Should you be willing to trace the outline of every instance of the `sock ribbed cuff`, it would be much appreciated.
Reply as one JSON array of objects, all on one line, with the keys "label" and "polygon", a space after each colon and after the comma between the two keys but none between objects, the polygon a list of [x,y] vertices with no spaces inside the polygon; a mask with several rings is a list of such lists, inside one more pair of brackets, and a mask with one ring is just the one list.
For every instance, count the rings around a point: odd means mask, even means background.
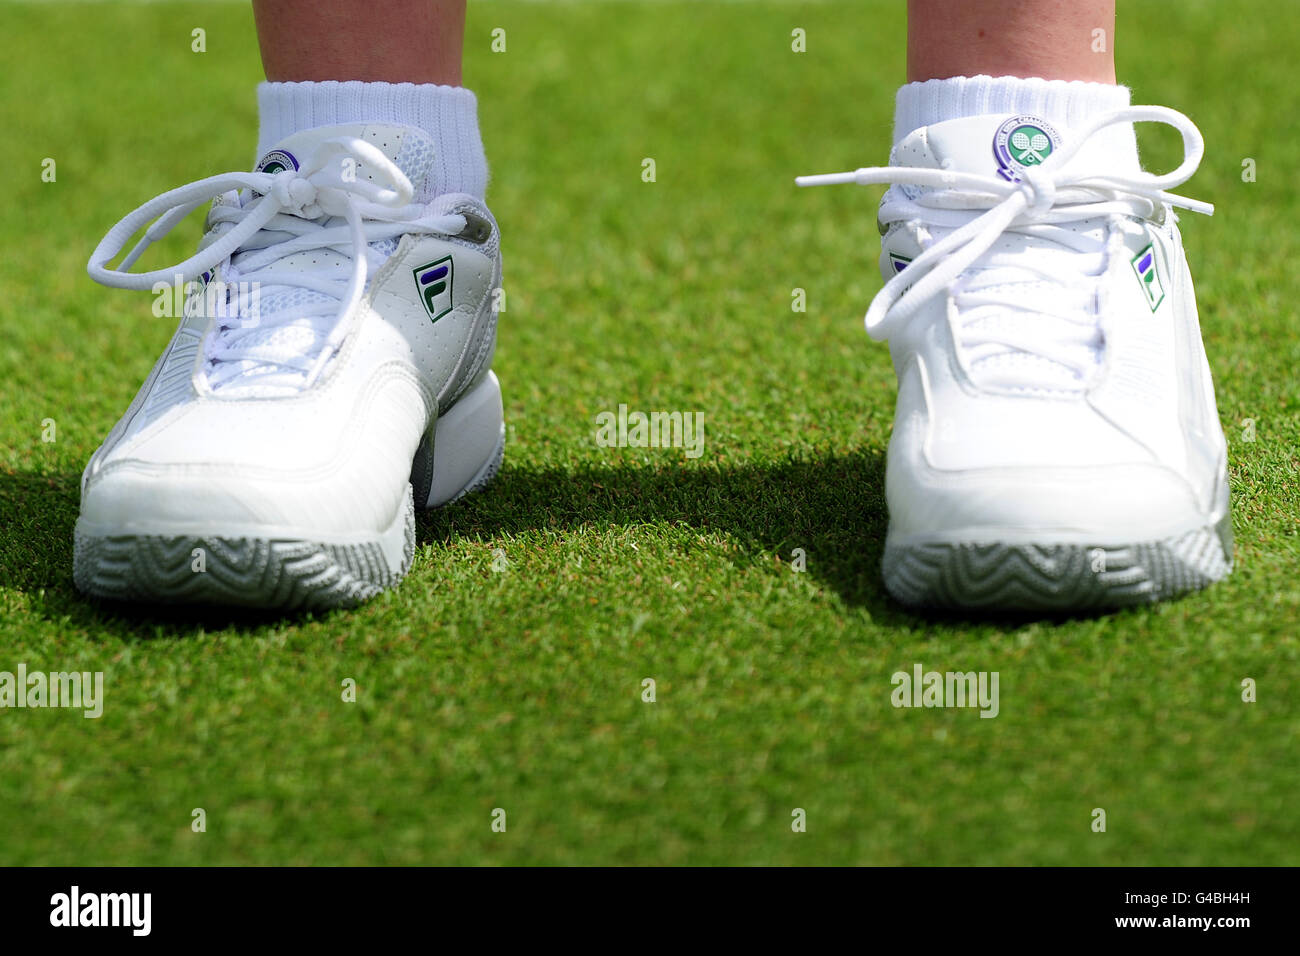
[{"label": "sock ribbed cuff", "polygon": [[317,127],[360,122],[397,124],[419,128],[433,139],[435,146],[435,165],[430,184],[434,195],[463,192],[483,199],[488,181],[488,169],[477,120],[476,98],[470,90],[459,87],[424,84],[348,81],[303,82],[264,82],[258,85],[259,128],[258,157],[262,156],[290,134]]},{"label": "sock ribbed cuff", "polygon": [[[1078,127],[1098,113],[1127,108],[1130,104],[1130,91],[1126,86],[1080,81],[1049,80],[1040,78],[997,77],[981,76],[929,80],[906,84],[897,92],[894,131],[895,145],[916,129],[940,122],[971,116],[995,114],[1022,114],[1040,117],[1055,125],[1067,128]],[[1122,166],[1138,169],[1136,137],[1132,124],[1114,124],[1094,134],[1103,139],[1106,151]]]},{"label": "sock ribbed cuff", "polygon": [[1068,127],[1080,125],[1096,113],[1124,108],[1130,106],[1130,93],[1128,87],[1100,83],[1032,78],[976,76],[924,81],[906,84],[897,92],[894,137],[896,143],[918,128],[947,120],[978,115],[1016,113],[1040,116],[1050,122]]}]

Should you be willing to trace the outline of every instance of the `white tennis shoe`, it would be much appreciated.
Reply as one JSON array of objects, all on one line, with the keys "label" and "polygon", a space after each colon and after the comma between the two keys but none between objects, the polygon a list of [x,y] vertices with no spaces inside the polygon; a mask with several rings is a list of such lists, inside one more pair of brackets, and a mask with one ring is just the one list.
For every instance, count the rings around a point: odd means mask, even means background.
[{"label": "white tennis shoe", "polygon": [[[1110,607],[1157,600],[1204,586],[1230,573],[1232,557],[1226,449],[1200,333],[1194,293],[1172,207],[1210,214],[1212,206],[1165,192],[1191,178],[1204,152],[1201,134],[1186,116],[1165,108],[1136,106],[1099,116],[1082,129],[1058,129],[1035,116],[975,116],[917,129],[896,146],[889,167],[799,179],[800,185],[892,183],[880,204],[881,267],[887,281],[865,316],[869,334],[889,341],[900,390],[885,479],[890,523],[881,566],[888,591],[911,606],[1049,610]],[[1145,121],[1167,123],[1184,136],[1185,161],[1170,174],[1154,175],[1118,167],[1095,134],[1106,126]]]},{"label": "white tennis shoe", "polygon": [[[265,156],[254,173],[226,173],[168,192],[134,211],[110,230],[90,259],[89,275],[108,286],[160,290],[179,276],[192,283],[178,331],[127,411],[92,457],[83,475],[81,511],[76,526],[74,581],[83,592],[100,597],[163,602],[196,602],[293,609],[351,606],[397,583],[408,572],[414,549],[414,508],[442,505],[489,482],[501,464],[504,442],[500,390],[492,371],[501,269],[497,227],[487,208],[473,196],[429,194],[434,144],[416,128],[355,124],[297,132]],[[195,256],[174,267],[140,274],[126,272],[142,250],[194,209],[212,199],[206,233]],[[117,269],[107,267],[136,232],[158,219]]]}]

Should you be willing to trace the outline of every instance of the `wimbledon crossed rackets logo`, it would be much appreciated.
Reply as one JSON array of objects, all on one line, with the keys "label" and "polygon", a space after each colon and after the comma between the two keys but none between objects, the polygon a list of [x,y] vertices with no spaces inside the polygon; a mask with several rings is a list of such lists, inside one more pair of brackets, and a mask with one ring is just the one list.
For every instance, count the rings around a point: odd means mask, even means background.
[{"label": "wimbledon crossed rackets logo", "polygon": [[256,172],[260,172],[274,174],[288,169],[299,170],[299,163],[292,154],[284,150],[277,149],[268,153],[259,163],[255,169]]},{"label": "wimbledon crossed rackets logo", "polygon": [[1008,120],[1001,125],[995,135],[993,144],[994,152],[999,168],[999,175],[1010,181],[1019,181],[1021,169],[1042,164],[1060,144],[1060,136],[1053,127],[1042,120],[1032,116],[1018,116]]},{"label": "wimbledon crossed rackets logo", "polygon": [[1042,131],[1030,126],[1024,126],[1013,132],[1010,140],[1012,156],[1023,165],[1033,165],[1040,164],[1051,151],[1051,144],[1049,138]]}]

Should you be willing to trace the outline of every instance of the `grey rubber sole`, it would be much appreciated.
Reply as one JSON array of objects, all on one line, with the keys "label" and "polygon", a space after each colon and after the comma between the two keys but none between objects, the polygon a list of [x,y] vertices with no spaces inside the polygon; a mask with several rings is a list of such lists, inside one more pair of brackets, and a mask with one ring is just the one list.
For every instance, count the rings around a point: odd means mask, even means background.
[{"label": "grey rubber sole", "polygon": [[410,568],[415,546],[414,508],[409,488],[402,517],[404,540],[400,566],[392,569],[379,542],[348,545],[336,545],[297,539],[267,539],[185,535],[171,536],[94,536],[76,532],[73,581],[81,592],[100,598],[139,602],[216,605],[291,610],[319,610],[354,606],[397,584]]},{"label": "grey rubber sole", "polygon": [[[133,602],[233,606],[294,611],[354,607],[399,583],[411,567],[415,544],[414,499],[409,485],[401,519],[403,540],[400,566],[392,568],[379,541],[350,545],[336,545],[300,539],[267,539],[216,536],[86,535],[79,530],[75,533],[74,582],[79,590],[94,597]],[[500,470],[504,453],[504,427],[494,453],[453,501],[486,487]]]},{"label": "grey rubber sole", "polygon": [[918,608],[1057,612],[1115,608],[1163,600],[1208,586],[1230,573],[1232,566],[1231,518],[1227,515],[1217,524],[1168,539],[1125,545],[974,543],[931,543],[900,546],[887,542],[882,561],[882,573],[887,590],[899,603]]}]

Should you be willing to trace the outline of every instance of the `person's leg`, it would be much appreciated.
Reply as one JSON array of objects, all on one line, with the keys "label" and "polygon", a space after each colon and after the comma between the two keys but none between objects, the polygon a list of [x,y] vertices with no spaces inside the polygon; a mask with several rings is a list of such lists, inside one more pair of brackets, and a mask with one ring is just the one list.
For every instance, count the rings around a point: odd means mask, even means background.
[{"label": "person's leg", "polygon": [[317,0],[252,0],[266,79],[273,82],[347,80],[460,86],[466,0],[398,0],[377,5],[373,3],[321,2]]},{"label": "person's leg", "polygon": [[[1114,52],[1115,0],[908,0],[907,83],[898,92],[894,132],[895,144],[916,129],[938,122],[983,114],[1019,112],[1033,114],[1063,126],[1079,125],[1098,113],[1129,106],[1129,89],[1115,85]],[[1116,169],[1132,172],[1138,169],[1136,138],[1131,125],[1110,127],[1100,133]]]},{"label": "person's leg", "polygon": [[258,89],[260,123],[258,157],[264,156],[282,140],[305,129],[357,122],[391,123],[421,129],[435,141],[435,167],[429,187],[432,193],[464,192],[483,199],[488,173],[477,118],[475,95],[460,86],[466,0],[403,0],[377,8],[368,0],[336,0],[327,4],[302,0],[254,0],[254,11],[267,80]]},{"label": "person's leg", "polygon": [[1115,0],[908,0],[907,78],[909,82],[977,75],[1029,77],[1115,83],[1113,44],[1115,17]]}]

